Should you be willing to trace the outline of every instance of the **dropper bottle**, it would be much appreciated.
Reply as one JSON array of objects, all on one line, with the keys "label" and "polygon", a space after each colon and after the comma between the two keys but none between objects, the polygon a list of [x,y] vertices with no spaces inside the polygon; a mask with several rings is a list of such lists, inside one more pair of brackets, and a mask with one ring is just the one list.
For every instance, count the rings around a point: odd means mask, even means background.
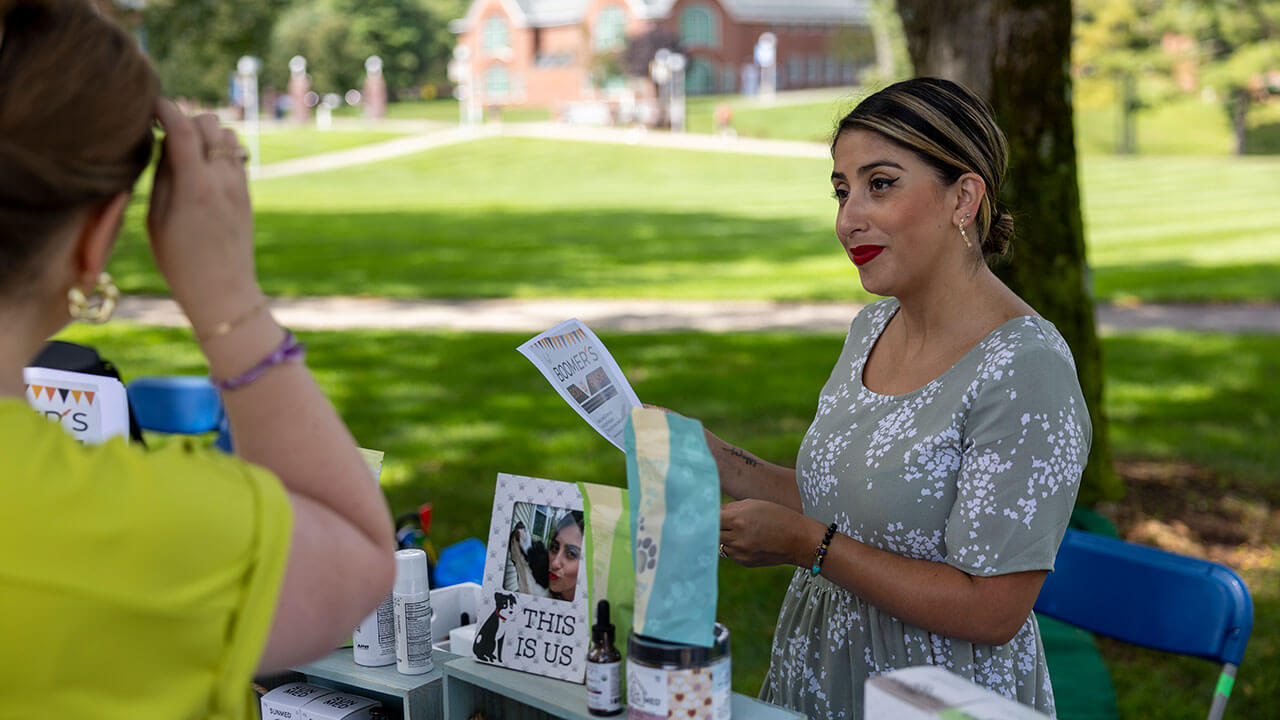
[{"label": "dropper bottle", "polygon": [[615,647],[615,629],[610,620],[609,602],[601,599],[597,606],[596,621],[592,628],[592,641],[587,657],[586,682],[588,712],[597,716],[610,716],[620,714],[623,710],[621,676],[622,655]]}]

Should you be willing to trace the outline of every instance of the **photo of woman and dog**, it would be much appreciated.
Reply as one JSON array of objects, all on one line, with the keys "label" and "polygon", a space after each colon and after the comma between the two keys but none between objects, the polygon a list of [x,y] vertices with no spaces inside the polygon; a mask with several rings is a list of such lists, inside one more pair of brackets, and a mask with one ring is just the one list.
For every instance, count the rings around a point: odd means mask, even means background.
[{"label": "photo of woman and dog", "polygon": [[571,601],[575,598],[579,568],[583,552],[583,512],[524,502],[516,502],[513,509],[503,587],[507,591]]}]

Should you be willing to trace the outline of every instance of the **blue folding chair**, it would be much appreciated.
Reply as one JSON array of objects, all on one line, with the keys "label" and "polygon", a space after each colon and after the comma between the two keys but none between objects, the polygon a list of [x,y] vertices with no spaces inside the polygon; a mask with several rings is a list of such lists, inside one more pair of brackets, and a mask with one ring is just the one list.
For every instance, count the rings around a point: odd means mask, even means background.
[{"label": "blue folding chair", "polygon": [[129,403],[142,429],[173,434],[202,434],[216,431],[218,435],[214,445],[225,452],[231,453],[231,437],[228,423],[217,390],[207,378],[202,376],[144,376],[132,380],[126,387]]},{"label": "blue folding chair", "polygon": [[1096,633],[1141,646],[1216,661],[1223,664],[1208,716],[1217,720],[1223,715],[1253,625],[1253,606],[1250,594],[1241,577],[1224,565],[1076,530],[1067,530],[1056,559],[1055,570],[1048,574],[1035,605],[1035,611]]}]

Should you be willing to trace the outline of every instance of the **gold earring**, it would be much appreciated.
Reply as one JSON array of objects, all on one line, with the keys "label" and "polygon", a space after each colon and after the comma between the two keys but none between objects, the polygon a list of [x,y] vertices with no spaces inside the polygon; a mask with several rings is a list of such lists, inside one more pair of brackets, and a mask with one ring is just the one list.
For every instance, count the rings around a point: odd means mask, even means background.
[{"label": "gold earring", "polygon": [[86,297],[81,289],[73,286],[67,292],[70,317],[76,320],[97,324],[105,323],[113,314],[118,302],[120,293],[110,274],[103,271],[99,276],[91,297]]},{"label": "gold earring", "polygon": [[958,228],[967,248],[973,249],[973,245],[968,237],[964,227],[964,222],[970,217],[967,213],[963,220],[958,224]]}]

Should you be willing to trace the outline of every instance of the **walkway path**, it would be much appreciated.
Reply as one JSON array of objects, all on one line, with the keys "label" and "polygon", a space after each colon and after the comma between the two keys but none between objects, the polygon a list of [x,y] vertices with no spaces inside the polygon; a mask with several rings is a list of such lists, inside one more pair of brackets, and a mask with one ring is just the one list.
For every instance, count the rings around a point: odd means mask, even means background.
[{"label": "walkway path", "polygon": [[[334,330],[356,329],[439,330],[536,333],[572,316],[596,330],[635,332],[694,330],[714,332],[766,331],[844,332],[860,305],[849,303],[798,303],[577,298],[474,300],[405,300],[345,297],[278,299],[271,304],[278,321],[295,329]],[[1280,334],[1280,304],[1206,306],[1188,305],[1098,306],[1098,324],[1104,335],[1156,328],[1243,333]],[[127,297],[122,300],[116,317],[150,325],[184,327],[187,323],[174,302],[166,298]]]}]

